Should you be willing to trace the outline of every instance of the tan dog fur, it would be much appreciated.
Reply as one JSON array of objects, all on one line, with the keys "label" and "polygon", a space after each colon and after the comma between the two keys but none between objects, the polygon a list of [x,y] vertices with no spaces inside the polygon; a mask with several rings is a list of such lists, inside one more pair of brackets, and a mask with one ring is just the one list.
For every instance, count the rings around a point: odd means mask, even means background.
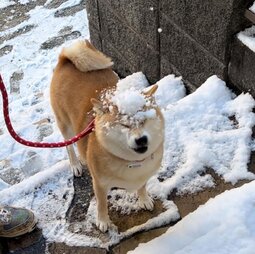
[{"label": "tan dog fur", "polygon": [[[84,138],[77,143],[79,154],[82,161],[87,163],[93,180],[93,186],[97,202],[97,225],[101,231],[105,231],[112,225],[108,214],[107,201],[107,192],[113,187],[125,188],[129,191],[137,191],[139,198],[139,204],[142,208],[149,209],[153,209],[153,200],[148,196],[145,186],[147,181],[159,168],[161,163],[163,152],[163,141],[164,121],[160,110],[156,108],[157,115],[156,119],[149,119],[140,125],[134,128],[126,127],[119,123],[118,114],[110,113],[104,109],[100,101],[98,101],[100,92],[105,89],[109,89],[115,87],[119,77],[111,70],[112,63],[110,59],[97,50],[87,41],[85,42],[78,42],[61,52],[58,63],[54,71],[51,86],[51,102],[56,118],[59,127],[65,139],[68,139],[83,130],[91,119],[91,111],[93,107],[96,112],[95,123],[95,132]],[[68,146],[67,149],[72,170],[76,176],[82,175],[82,167],[78,159],[75,154],[73,146]],[[134,140],[146,134],[149,138],[148,152],[143,153],[137,153],[132,149]],[[146,95],[151,97],[157,88],[153,87]],[[133,163],[138,164],[139,168],[132,167]],[[112,128],[105,128],[108,124]],[[123,127],[126,134],[123,135]]]}]

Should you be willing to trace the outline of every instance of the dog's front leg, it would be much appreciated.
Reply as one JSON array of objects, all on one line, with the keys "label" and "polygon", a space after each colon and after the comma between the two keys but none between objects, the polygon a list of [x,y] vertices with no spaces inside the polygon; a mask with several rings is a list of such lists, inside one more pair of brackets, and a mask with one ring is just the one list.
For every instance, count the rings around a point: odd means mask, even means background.
[{"label": "dog's front leg", "polygon": [[67,149],[68,154],[71,168],[75,176],[78,177],[82,176],[83,167],[81,163],[77,157],[75,153],[73,145],[70,145],[66,147]]},{"label": "dog's front leg", "polygon": [[108,228],[112,225],[112,223],[109,217],[108,213],[107,198],[107,194],[108,188],[104,186],[102,186],[94,180],[93,182],[94,190],[97,202],[97,219],[96,224],[100,231],[105,232],[109,229]]},{"label": "dog's front leg", "polygon": [[153,200],[148,194],[146,188],[146,183],[144,186],[140,188],[137,192],[139,198],[138,203],[140,208],[141,207],[143,209],[149,210],[153,210],[154,205],[154,201]]}]

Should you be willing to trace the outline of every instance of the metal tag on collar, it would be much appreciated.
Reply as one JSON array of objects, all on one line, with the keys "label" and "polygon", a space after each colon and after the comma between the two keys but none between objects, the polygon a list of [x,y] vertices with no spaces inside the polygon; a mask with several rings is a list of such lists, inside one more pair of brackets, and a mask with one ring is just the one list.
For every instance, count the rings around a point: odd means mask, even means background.
[{"label": "metal tag on collar", "polygon": [[[130,168],[137,168],[142,166],[142,163],[145,159],[141,161],[136,161],[132,162],[127,165],[129,169]],[[154,153],[152,153],[150,157],[152,161],[154,158]]]},{"label": "metal tag on collar", "polygon": [[132,163],[131,163],[127,165],[129,169],[130,168],[138,168],[142,166],[143,165],[139,162],[134,162]]}]

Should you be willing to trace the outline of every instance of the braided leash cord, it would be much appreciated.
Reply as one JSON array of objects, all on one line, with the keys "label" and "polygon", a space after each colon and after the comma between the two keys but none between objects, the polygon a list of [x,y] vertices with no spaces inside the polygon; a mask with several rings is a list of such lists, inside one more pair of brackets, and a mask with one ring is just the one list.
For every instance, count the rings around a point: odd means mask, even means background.
[{"label": "braided leash cord", "polygon": [[68,140],[61,142],[54,143],[50,143],[44,142],[46,143],[38,142],[34,142],[28,141],[20,137],[14,130],[10,120],[9,114],[8,99],[8,95],[1,76],[0,74],[0,90],[2,95],[3,103],[3,111],[5,123],[10,134],[16,141],[23,145],[31,147],[44,148],[55,148],[64,147],[72,144],[76,142],[93,131],[94,127],[94,118],[83,131],[72,138]]}]

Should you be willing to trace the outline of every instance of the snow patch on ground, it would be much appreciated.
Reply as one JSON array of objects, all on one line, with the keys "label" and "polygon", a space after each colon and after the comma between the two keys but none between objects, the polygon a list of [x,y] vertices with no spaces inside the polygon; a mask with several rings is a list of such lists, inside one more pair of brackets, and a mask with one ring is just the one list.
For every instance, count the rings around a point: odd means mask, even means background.
[{"label": "snow patch on ground", "polygon": [[213,170],[228,182],[235,183],[239,180],[244,179],[255,180],[255,175],[248,171],[247,166],[251,149],[250,145],[251,141],[252,127],[255,123],[255,118],[252,112],[255,103],[252,97],[248,94],[242,94],[237,97],[227,88],[224,82],[215,76],[212,76],[200,87],[193,93],[187,96],[175,103],[170,103],[165,110],[163,110],[166,126],[164,155],[162,168],[159,174],[160,182],[158,176],[154,176],[149,182],[148,186],[151,193],[156,196],[165,198],[173,189],[177,189],[178,193],[195,192],[203,187],[210,187],[214,185],[213,178],[205,172],[208,168]]},{"label": "snow patch on ground", "polygon": [[32,1],[30,0],[19,0],[18,2],[21,4],[25,5],[26,4]]},{"label": "snow patch on ground", "polygon": [[255,1],[253,4],[249,9],[251,11],[254,13],[255,13]]},{"label": "snow patch on ground", "polygon": [[[12,33],[17,30],[27,25],[35,25],[34,29],[17,37],[3,42],[2,47],[6,45],[12,45],[13,49],[10,53],[3,55],[0,62],[0,73],[1,73],[8,92],[11,90],[11,78],[14,72],[23,72],[23,78],[19,83],[20,91],[18,94],[12,94],[9,99],[10,103],[10,115],[14,128],[23,138],[34,141],[56,142],[64,140],[54,122],[53,112],[50,107],[49,96],[49,89],[52,73],[57,61],[58,55],[62,47],[70,44],[73,40],[65,42],[62,46],[44,50],[40,48],[42,44],[49,39],[55,37],[62,29],[71,25],[73,29],[80,32],[83,38],[88,38],[89,35],[86,12],[80,11],[71,16],[54,18],[54,12],[68,6],[72,6],[74,2],[70,0],[55,9],[48,9],[43,6],[37,6],[29,12],[30,18],[15,27],[0,33],[0,36]],[[0,125],[3,129],[4,134],[0,136],[1,141],[0,160],[7,160],[10,164],[10,168],[18,169],[20,181],[39,171],[46,169],[59,161],[67,158],[65,149],[37,149],[25,147],[15,142],[10,136],[5,126],[1,111],[0,116]],[[32,153],[37,159],[36,170],[28,171],[29,175],[24,171],[26,167],[27,162],[30,158]],[[42,131],[54,133],[39,141]],[[42,126],[35,123],[43,119],[49,119],[49,123]],[[1,189],[9,185],[0,184]],[[75,4],[79,3],[76,0]]]},{"label": "snow patch on ground", "polygon": [[163,109],[169,105],[169,103],[174,103],[186,96],[186,90],[182,81],[182,77],[175,77],[175,75],[168,75],[157,82],[158,88],[156,92],[155,97],[157,104],[158,105]]},{"label": "snow patch on ground", "polygon": [[188,215],[174,226],[168,229],[166,233],[159,237],[145,244],[141,244],[133,251],[127,252],[130,254],[152,254],[156,253],[167,254],[202,254],[206,253],[215,254],[233,253],[238,254],[250,254],[254,253],[255,243],[255,217],[254,213],[255,205],[255,181],[238,188],[230,191],[227,191],[213,199],[209,200],[205,205],[201,206],[194,212]]},{"label": "snow patch on ground", "polygon": [[11,5],[14,5],[16,3],[14,1],[6,0],[1,0],[0,5],[0,9],[5,8]]},{"label": "snow patch on ground", "polygon": [[248,47],[254,52],[255,52],[255,26],[252,26],[252,27],[245,29],[245,30],[238,33],[237,36],[240,41]]}]

